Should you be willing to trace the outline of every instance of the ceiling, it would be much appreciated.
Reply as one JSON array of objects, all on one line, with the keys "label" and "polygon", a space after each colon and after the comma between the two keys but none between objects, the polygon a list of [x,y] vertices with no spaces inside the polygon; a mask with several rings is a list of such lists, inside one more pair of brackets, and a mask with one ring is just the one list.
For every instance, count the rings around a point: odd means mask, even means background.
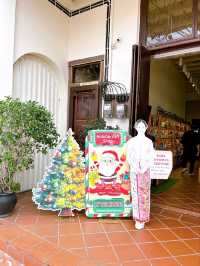
[{"label": "ceiling", "polygon": [[93,3],[97,1],[98,0],[58,0],[59,4],[60,3],[67,8],[71,10],[79,9],[80,8]]},{"label": "ceiling", "polygon": [[194,54],[196,55],[185,56],[174,59],[173,60],[180,71],[184,74],[190,85],[189,87],[188,85],[189,90],[188,93],[193,93],[197,95],[200,95],[200,54]]}]

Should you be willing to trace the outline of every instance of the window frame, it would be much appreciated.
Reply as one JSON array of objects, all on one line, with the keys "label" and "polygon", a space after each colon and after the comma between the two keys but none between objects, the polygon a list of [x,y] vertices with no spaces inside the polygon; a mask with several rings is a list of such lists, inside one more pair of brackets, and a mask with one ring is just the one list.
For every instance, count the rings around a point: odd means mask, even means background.
[{"label": "window frame", "polygon": [[195,43],[194,44],[200,40],[200,34],[198,37],[198,0],[193,0],[192,3],[193,3],[192,10],[192,36],[177,40],[170,40],[163,44],[157,44],[153,46],[151,46],[147,45],[147,41],[148,23],[148,14],[149,0],[141,0],[141,5],[140,20],[141,22],[140,26],[140,30],[139,43],[143,45],[145,47],[150,51],[155,51],[177,46],[182,46]]}]

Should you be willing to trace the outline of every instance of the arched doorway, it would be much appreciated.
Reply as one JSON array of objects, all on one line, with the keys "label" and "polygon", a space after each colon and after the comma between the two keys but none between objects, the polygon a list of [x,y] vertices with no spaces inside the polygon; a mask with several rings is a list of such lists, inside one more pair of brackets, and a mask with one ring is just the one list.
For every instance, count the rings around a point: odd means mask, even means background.
[{"label": "arched doorway", "polygon": [[[55,123],[58,131],[61,135],[65,132],[66,128],[67,116],[67,110],[66,106],[67,102],[67,96],[63,98],[65,91],[64,87],[60,79],[58,70],[54,63],[47,58],[41,55],[35,54],[26,54],[19,58],[14,65],[13,96],[14,98],[18,98],[23,101],[32,100],[39,102],[40,104],[44,106],[53,114]],[[20,182],[22,191],[28,190],[32,188],[39,178],[40,179],[44,173],[50,157],[39,154],[35,158],[34,169],[29,170],[23,173],[18,174],[16,177]],[[63,101],[66,101],[65,105]]]}]

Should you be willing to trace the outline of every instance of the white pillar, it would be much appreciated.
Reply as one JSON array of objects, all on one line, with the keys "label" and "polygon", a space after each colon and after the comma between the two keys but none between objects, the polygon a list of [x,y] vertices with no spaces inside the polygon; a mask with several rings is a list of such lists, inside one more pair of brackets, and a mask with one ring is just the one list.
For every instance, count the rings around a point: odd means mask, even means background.
[{"label": "white pillar", "polygon": [[15,22],[15,16],[16,0],[0,0],[0,99],[1,99],[5,96],[10,96],[12,95],[13,73],[13,66],[14,44]]}]

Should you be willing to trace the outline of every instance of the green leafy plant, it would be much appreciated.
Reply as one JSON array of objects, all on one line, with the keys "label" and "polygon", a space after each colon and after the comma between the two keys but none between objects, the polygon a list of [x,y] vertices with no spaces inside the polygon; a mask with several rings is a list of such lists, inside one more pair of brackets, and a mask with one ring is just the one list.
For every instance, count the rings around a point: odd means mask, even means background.
[{"label": "green leafy plant", "polygon": [[48,150],[55,147],[58,141],[58,136],[53,120],[52,114],[44,107],[33,101],[22,102],[18,99],[13,99],[9,97],[0,101],[0,192],[19,191],[20,189],[20,184],[14,181],[14,174],[21,171],[26,170],[33,166],[34,159],[34,155],[39,152],[46,154]]}]

